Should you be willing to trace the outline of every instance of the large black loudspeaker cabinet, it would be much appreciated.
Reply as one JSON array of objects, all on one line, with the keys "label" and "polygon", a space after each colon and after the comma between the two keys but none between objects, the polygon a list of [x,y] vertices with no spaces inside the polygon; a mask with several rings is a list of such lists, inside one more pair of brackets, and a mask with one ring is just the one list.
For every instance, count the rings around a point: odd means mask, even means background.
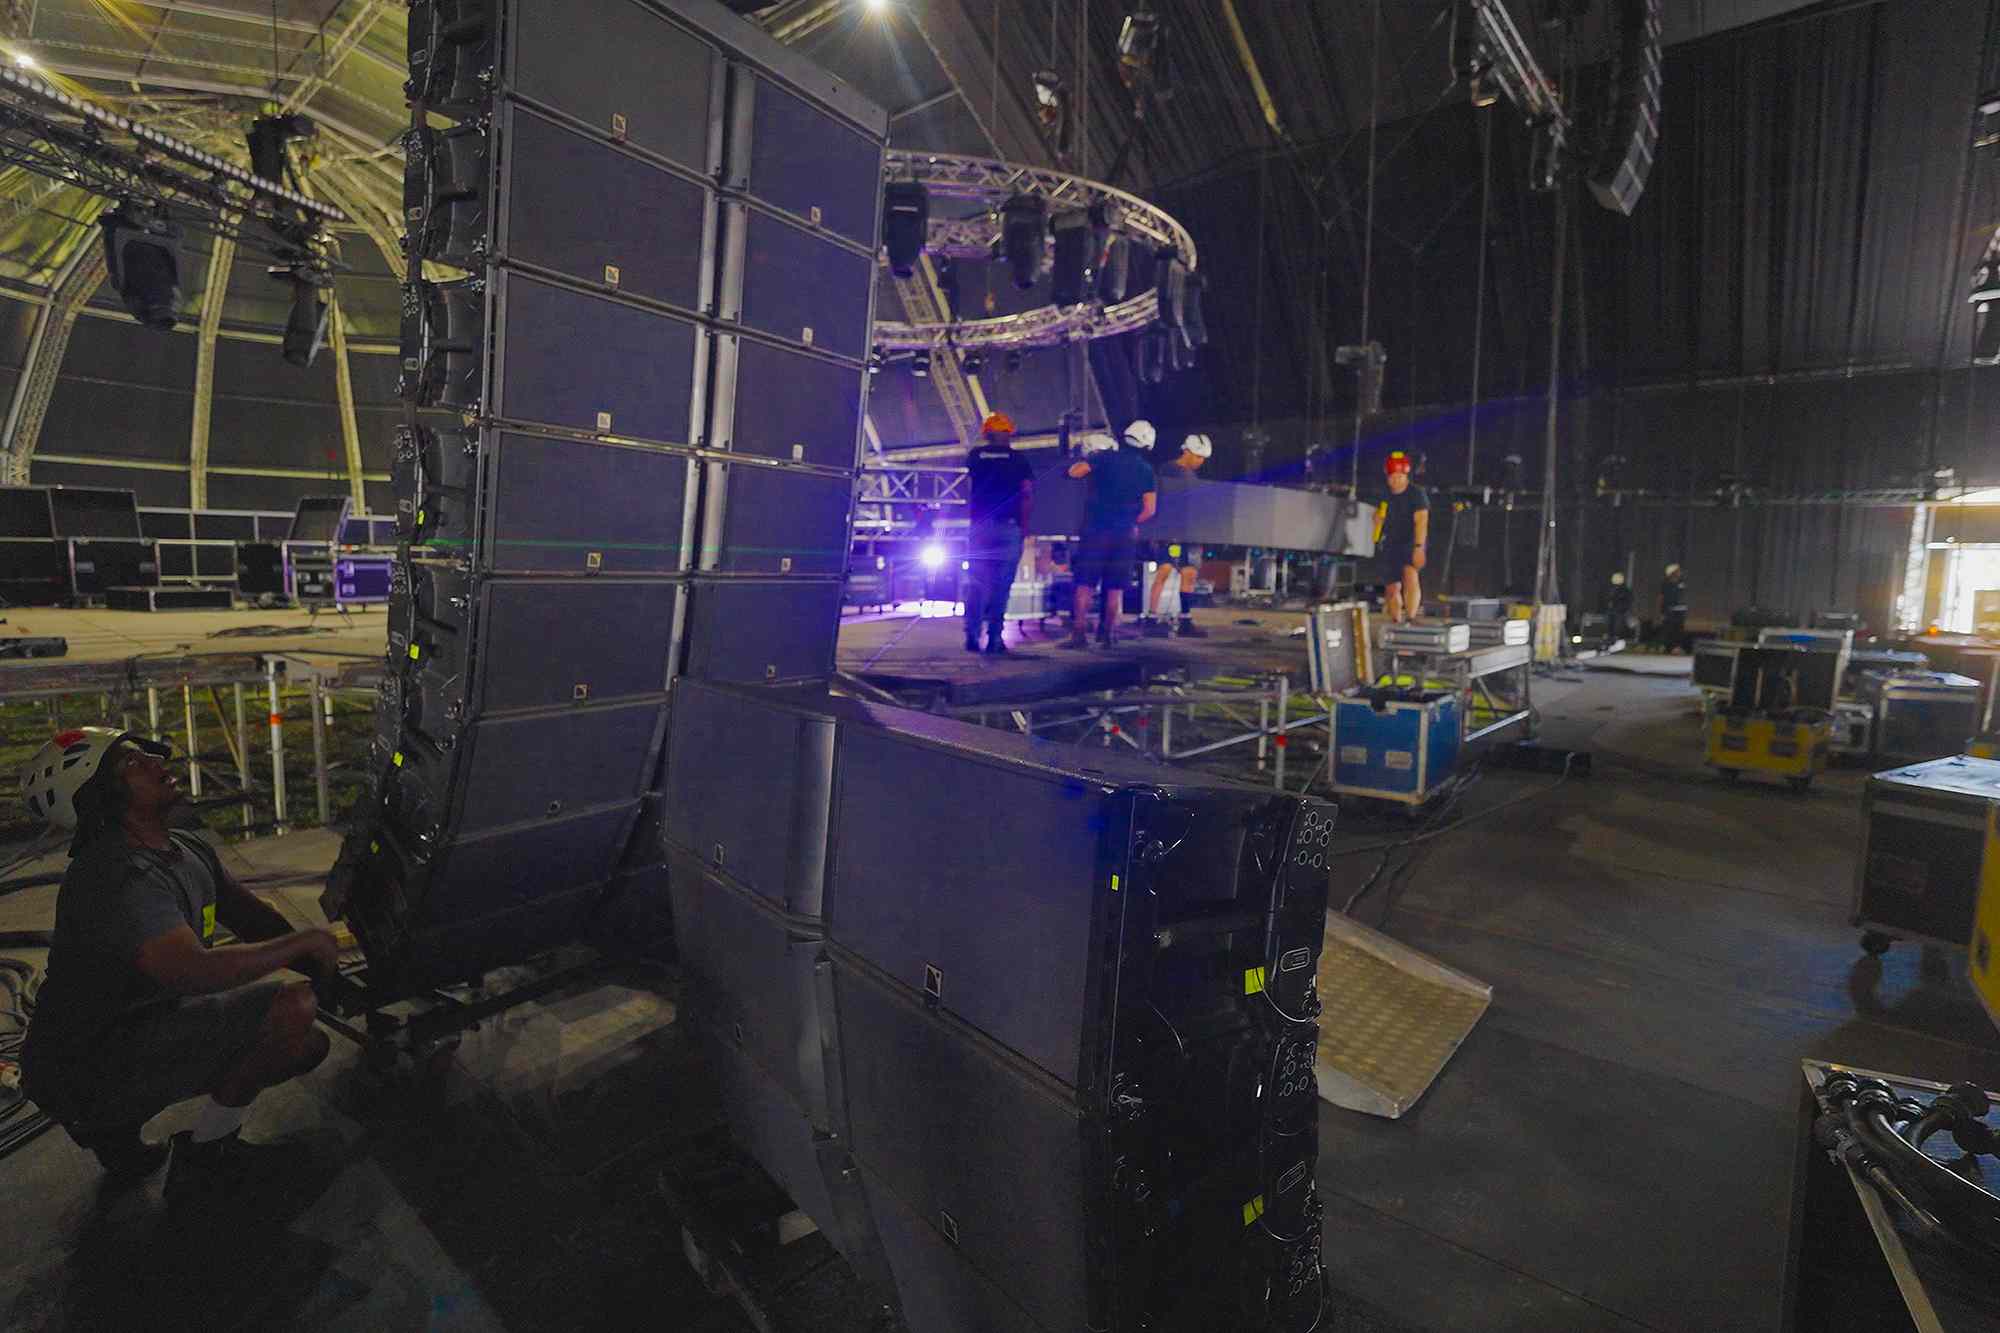
[{"label": "large black loudspeaker cabinet", "polygon": [[1607,109],[1599,127],[1600,138],[1589,167],[1588,184],[1593,194],[1604,207],[1629,216],[1645,189],[1658,143],[1662,95],[1661,51],[1663,28],[1661,0],[1615,0],[1618,33],[1616,55],[1608,72]]},{"label": "large black loudspeaker cabinet", "polygon": [[[1331,805],[810,691],[683,684],[676,691],[662,820],[684,965],[704,1023],[757,1094],[742,1104],[794,1198],[817,1198],[835,1243],[889,1270],[912,1330],[1256,1330],[1308,1333],[1323,1311],[1317,1193],[1316,975],[1327,897]],[[839,1172],[793,1148],[818,1137],[844,1145],[856,1170]],[[872,1232],[850,1226],[857,1180]]]},{"label": "large black loudspeaker cabinet", "polygon": [[347,853],[362,864],[347,912],[368,953],[371,989],[384,997],[474,975],[570,939],[613,886],[662,861],[655,823],[671,685],[682,674],[756,682],[822,681],[831,673],[860,439],[886,114],[711,0],[418,0],[411,7],[404,209],[410,274],[449,265],[465,277],[409,282],[403,293],[402,389],[409,406],[393,459],[399,559],[374,754],[378,792]]}]

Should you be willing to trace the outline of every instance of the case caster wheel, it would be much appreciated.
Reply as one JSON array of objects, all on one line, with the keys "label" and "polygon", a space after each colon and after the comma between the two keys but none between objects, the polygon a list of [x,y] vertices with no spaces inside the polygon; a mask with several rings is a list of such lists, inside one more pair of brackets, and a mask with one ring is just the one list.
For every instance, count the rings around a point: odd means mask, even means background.
[{"label": "case caster wheel", "polygon": [[1860,941],[1863,951],[1869,956],[1880,957],[1889,950],[1893,942],[1893,938],[1880,932],[1870,931],[1863,934]]}]

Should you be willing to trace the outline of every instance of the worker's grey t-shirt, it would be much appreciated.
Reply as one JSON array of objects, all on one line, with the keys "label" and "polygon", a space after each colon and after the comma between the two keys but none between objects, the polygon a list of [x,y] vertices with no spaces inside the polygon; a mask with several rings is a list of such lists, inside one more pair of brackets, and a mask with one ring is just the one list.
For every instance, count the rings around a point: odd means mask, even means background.
[{"label": "worker's grey t-shirt", "polygon": [[176,996],[140,972],[134,960],[144,943],[186,924],[206,946],[214,940],[218,865],[211,850],[194,833],[175,830],[172,852],[130,846],[116,830],[86,845],[72,861],[58,893],[55,928],[45,978],[38,992],[30,1039],[39,1057],[58,1060],[84,1049],[123,1017]]}]

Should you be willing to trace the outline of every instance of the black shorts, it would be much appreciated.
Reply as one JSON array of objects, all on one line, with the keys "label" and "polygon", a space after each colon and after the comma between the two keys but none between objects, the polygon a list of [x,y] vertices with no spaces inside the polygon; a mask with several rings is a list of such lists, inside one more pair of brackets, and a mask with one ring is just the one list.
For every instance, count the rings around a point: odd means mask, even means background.
[{"label": "black shorts", "polygon": [[1400,583],[1403,577],[1404,569],[1414,561],[1414,546],[1394,547],[1377,547],[1374,559],[1375,578],[1386,585]]},{"label": "black shorts", "polygon": [[1086,533],[1076,549],[1072,567],[1077,586],[1083,588],[1124,591],[1130,585],[1137,560],[1138,543],[1133,529]]},{"label": "black shorts", "polygon": [[27,1074],[30,1093],[53,1117],[67,1124],[100,1127],[138,1125],[175,1103],[210,1092],[258,1041],[273,1000],[287,983],[273,978],[215,994],[178,997],[128,1016],[94,1039],[90,1049],[72,1058],[36,1061],[31,1054]]}]

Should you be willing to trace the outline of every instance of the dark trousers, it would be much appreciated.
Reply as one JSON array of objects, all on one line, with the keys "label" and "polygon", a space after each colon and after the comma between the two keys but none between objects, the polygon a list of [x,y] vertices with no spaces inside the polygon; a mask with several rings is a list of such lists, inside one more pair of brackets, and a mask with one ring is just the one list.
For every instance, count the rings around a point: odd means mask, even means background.
[{"label": "dark trousers", "polygon": [[1002,628],[1014,578],[1023,550],[1023,533],[1017,521],[978,524],[970,530],[964,590],[964,627],[968,636],[977,634],[982,620],[996,636]]}]

